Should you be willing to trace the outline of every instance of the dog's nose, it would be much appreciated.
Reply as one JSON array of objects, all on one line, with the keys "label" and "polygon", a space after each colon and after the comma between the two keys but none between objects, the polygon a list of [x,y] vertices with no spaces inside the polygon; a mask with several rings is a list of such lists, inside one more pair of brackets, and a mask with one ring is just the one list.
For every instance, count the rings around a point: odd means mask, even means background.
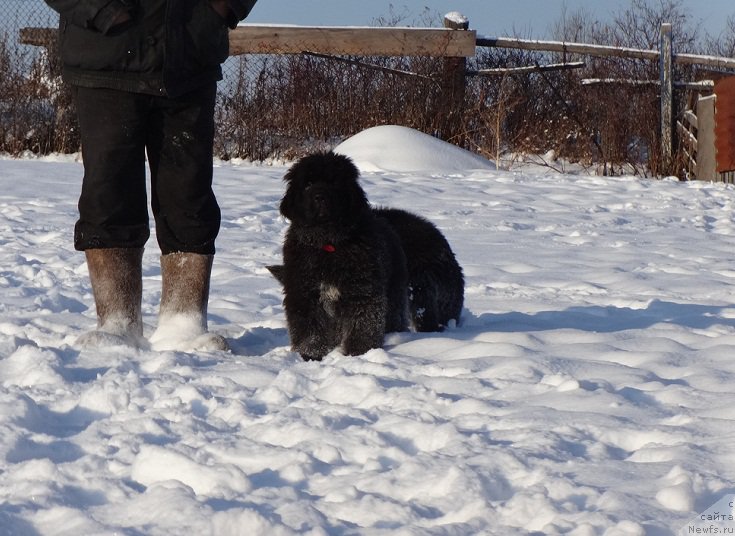
[{"label": "dog's nose", "polygon": [[311,209],[315,217],[320,220],[324,220],[328,218],[330,213],[330,198],[328,192],[317,190],[312,192],[311,191],[310,201]]}]

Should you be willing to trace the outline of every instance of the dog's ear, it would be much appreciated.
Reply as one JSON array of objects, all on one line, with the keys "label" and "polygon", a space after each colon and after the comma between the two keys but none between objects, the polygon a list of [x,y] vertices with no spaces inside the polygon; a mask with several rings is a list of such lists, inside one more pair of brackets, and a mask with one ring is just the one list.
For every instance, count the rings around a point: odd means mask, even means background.
[{"label": "dog's ear", "polygon": [[339,177],[343,184],[348,185],[348,199],[349,211],[353,214],[359,214],[369,209],[369,204],[365,193],[359,183],[360,174],[358,169],[351,159],[347,156],[331,152],[327,155],[331,160],[332,170],[335,176]]},{"label": "dog's ear", "polygon": [[357,182],[356,182],[349,188],[349,200],[351,212],[355,214],[361,214],[370,210],[370,206],[366,194]]},{"label": "dog's ear", "polygon": [[357,181],[360,175],[358,169],[350,158],[344,155],[337,153],[331,152],[327,154],[331,157],[336,173],[345,180],[352,180]]},{"label": "dog's ear", "polygon": [[294,217],[295,210],[296,210],[293,189],[292,187],[288,187],[282,199],[281,200],[279,209],[282,216],[292,221]]},{"label": "dog's ear", "polygon": [[300,162],[296,162],[286,173],[283,180],[287,183],[286,191],[282,199],[279,207],[281,215],[292,221],[296,211],[295,188],[295,180],[300,168]]}]

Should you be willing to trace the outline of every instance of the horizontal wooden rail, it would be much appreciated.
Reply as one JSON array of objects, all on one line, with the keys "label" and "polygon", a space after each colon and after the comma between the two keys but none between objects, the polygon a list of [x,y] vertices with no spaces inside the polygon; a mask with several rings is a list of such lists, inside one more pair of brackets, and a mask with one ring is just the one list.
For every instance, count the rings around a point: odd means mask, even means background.
[{"label": "horizontal wooden rail", "polygon": [[697,117],[692,110],[686,110],[683,115],[684,118],[690,126],[696,129],[698,128],[698,122]]},{"label": "horizontal wooden rail", "polygon": [[[306,52],[337,55],[374,56],[424,56],[447,57],[474,57],[476,34],[475,30],[459,30],[440,28],[385,28],[355,27],[319,27],[244,25],[230,31],[230,51],[232,55],[251,54],[296,54]],[[50,46],[57,40],[57,28],[20,28],[19,43],[40,46]]]},{"label": "horizontal wooden rail", "polygon": [[659,52],[655,50],[647,50],[601,45],[593,45],[581,43],[524,39],[501,37],[478,37],[476,41],[477,46],[531,50],[554,52],[582,54],[594,56],[603,56],[626,57],[637,59],[658,60]]},{"label": "horizontal wooden rail", "polygon": [[475,53],[476,31],[472,30],[463,30],[423,28],[317,27],[287,26],[244,25],[238,27],[230,32],[230,51],[232,55],[251,54],[296,54],[304,52],[338,55],[377,56],[425,56],[448,57],[474,57]]},{"label": "horizontal wooden rail", "polygon": [[38,46],[49,47],[57,41],[58,30],[55,28],[24,27],[19,29],[19,43],[24,44]]},{"label": "horizontal wooden rail", "polygon": [[681,136],[681,140],[686,146],[690,148],[692,152],[696,152],[698,148],[697,140],[696,136],[692,133],[690,129],[681,122],[677,121],[676,123],[678,132]]},{"label": "horizontal wooden rail", "polygon": [[513,74],[522,74],[538,72],[554,71],[580,69],[585,66],[585,62],[570,62],[568,63],[524,66],[522,67],[504,68],[482,69],[474,71],[467,71],[467,75],[472,76],[501,76]]},{"label": "horizontal wooden rail", "polygon": [[[583,79],[579,82],[584,86],[601,85],[607,84],[612,85],[643,86],[657,86],[661,84],[660,80],[638,80],[634,79],[596,78],[591,78],[587,79]],[[677,81],[673,82],[673,86],[679,89],[687,89],[702,92],[710,91],[714,90],[715,84],[713,80],[704,80],[695,82],[681,82]]]},{"label": "horizontal wooden rail", "polygon": [[[615,57],[651,60],[658,61],[660,51],[603,45],[568,42],[522,39],[516,38],[479,36],[476,41],[477,46],[543,51],[576,54],[582,54],[601,57]],[[674,63],[701,65],[723,68],[735,68],[735,58],[690,54],[677,54],[673,58]]]}]

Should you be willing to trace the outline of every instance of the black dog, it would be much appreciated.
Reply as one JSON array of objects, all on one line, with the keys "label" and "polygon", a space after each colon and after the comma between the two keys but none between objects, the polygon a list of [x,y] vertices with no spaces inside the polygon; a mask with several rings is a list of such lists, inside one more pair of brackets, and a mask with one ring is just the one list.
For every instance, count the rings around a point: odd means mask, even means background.
[{"label": "black dog", "polygon": [[[453,320],[458,322],[463,307],[464,281],[462,271],[445,237],[431,222],[412,213],[393,208],[370,208],[364,192],[357,182],[359,173],[349,158],[332,153],[316,153],[297,162],[286,175],[287,191],[281,203],[281,213],[291,221],[284,246],[284,265],[267,266],[275,278],[284,285],[286,315],[293,346],[306,359],[318,359],[340,344],[345,353],[356,354],[381,346],[384,332],[402,331],[407,328],[405,298],[407,292],[412,328],[417,331],[441,331]],[[386,307],[374,305],[380,288],[385,289]],[[334,270],[341,274],[338,287],[335,277],[321,277],[323,270]],[[354,346],[348,334],[371,343]],[[359,325],[360,315],[374,320],[363,326]],[[379,318],[385,314],[384,331],[378,330]]]},{"label": "black dog", "polygon": [[408,285],[406,261],[399,238],[387,222],[374,214],[358,181],[359,172],[348,158],[334,153],[318,153],[299,160],[284,176],[288,187],[280,205],[281,214],[290,221],[283,247],[283,267],[275,273],[284,286],[284,306],[292,347],[306,360],[318,360],[338,346],[346,355],[358,355],[382,346],[385,332],[402,331],[408,329]]},{"label": "black dog", "polygon": [[386,220],[399,237],[406,257],[409,285],[409,297],[411,321],[414,330],[420,332],[442,331],[453,320],[458,323],[463,308],[464,288],[464,279],[462,271],[447,240],[435,225],[424,218],[403,210],[390,208],[378,208],[373,210],[374,214]]}]

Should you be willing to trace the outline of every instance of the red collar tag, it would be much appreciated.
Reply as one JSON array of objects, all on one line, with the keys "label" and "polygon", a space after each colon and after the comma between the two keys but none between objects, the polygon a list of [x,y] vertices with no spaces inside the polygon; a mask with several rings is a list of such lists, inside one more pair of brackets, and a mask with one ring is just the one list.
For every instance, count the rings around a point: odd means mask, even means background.
[{"label": "red collar tag", "polygon": [[329,253],[334,253],[336,250],[335,246],[331,244],[324,244],[321,249]]}]

